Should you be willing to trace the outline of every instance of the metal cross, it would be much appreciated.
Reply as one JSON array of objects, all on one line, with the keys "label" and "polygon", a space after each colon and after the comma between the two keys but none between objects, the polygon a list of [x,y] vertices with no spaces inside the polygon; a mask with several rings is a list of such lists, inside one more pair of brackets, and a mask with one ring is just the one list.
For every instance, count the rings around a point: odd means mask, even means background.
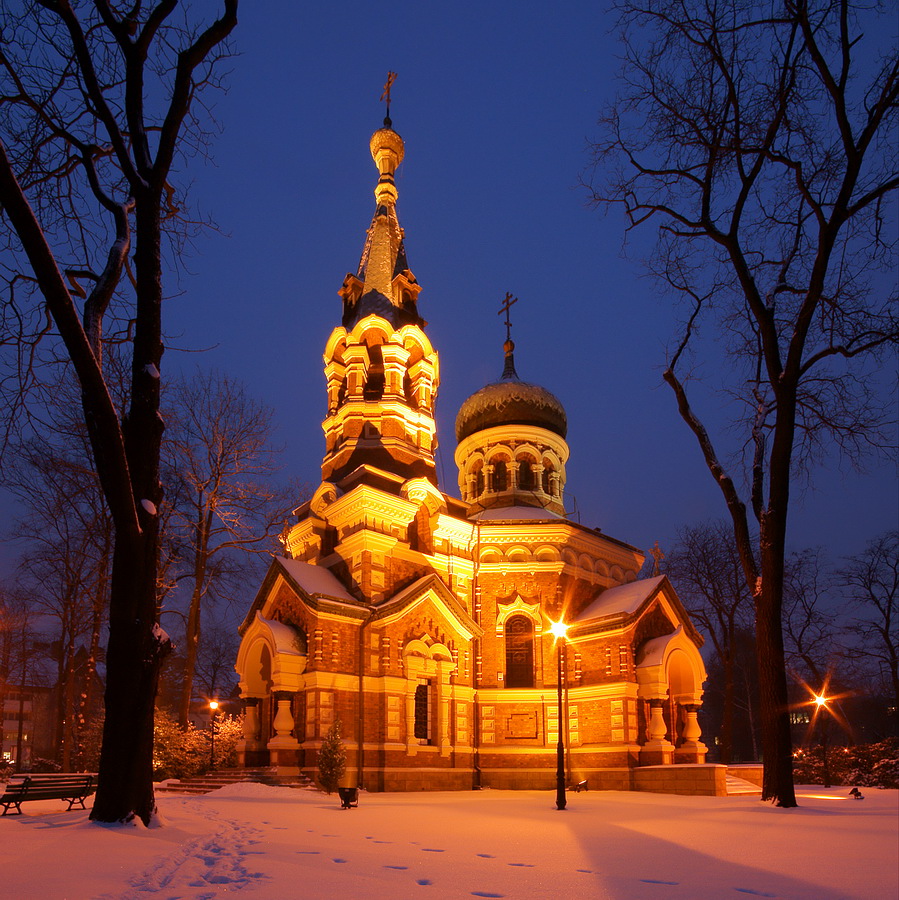
[{"label": "metal cross", "polygon": [[653,577],[660,575],[660,562],[665,559],[665,555],[659,546],[658,540],[656,540],[654,547],[649,551],[654,559],[653,571],[652,573]]},{"label": "metal cross", "polygon": [[392,85],[396,78],[397,73],[392,71],[388,71],[387,80],[384,85],[383,92],[380,98],[381,101],[386,101],[386,106],[387,114],[389,117],[389,112],[391,99],[390,94]]},{"label": "metal cross", "polygon": [[513,297],[510,292],[506,292],[504,300],[498,313],[498,315],[502,315],[505,311],[506,316],[504,321],[507,331],[506,341],[511,340],[511,331],[510,308],[513,304],[518,302],[518,298]]}]

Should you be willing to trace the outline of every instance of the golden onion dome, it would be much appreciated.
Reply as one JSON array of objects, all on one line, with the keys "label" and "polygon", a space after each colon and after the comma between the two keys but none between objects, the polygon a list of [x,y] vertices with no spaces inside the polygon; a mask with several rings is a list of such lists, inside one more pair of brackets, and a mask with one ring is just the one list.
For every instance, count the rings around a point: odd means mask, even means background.
[{"label": "golden onion dome", "polygon": [[548,390],[538,385],[521,381],[515,372],[512,354],[515,345],[510,341],[506,342],[506,364],[501,380],[487,385],[476,392],[464,401],[456,417],[455,429],[458,443],[474,433],[493,427],[504,425],[526,425],[544,428],[564,438],[567,434],[567,417],[561,402]]}]

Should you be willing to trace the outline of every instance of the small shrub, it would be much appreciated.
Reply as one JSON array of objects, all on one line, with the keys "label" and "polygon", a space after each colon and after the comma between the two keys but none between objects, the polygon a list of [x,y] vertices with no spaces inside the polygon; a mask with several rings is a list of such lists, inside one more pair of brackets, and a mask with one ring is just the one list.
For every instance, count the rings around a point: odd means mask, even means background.
[{"label": "small shrub", "polygon": [[330,728],[323,742],[318,754],[318,771],[319,781],[323,789],[330,795],[338,787],[345,774],[346,766],[346,753],[341,738],[340,723],[338,719]]}]

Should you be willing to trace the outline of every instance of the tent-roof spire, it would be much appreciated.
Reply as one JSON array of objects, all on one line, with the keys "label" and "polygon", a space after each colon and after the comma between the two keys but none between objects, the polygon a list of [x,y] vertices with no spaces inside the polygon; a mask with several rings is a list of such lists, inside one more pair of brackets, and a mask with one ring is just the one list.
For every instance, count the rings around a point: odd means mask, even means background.
[{"label": "tent-roof spire", "polygon": [[404,141],[393,128],[389,113],[391,88],[397,73],[389,72],[381,98],[388,105],[383,127],[375,131],[371,138],[369,150],[380,174],[375,188],[376,210],[367,234],[357,273],[347,275],[339,293],[344,299],[343,325],[348,328],[365,316],[374,313],[386,317],[396,328],[406,324],[424,325],[417,311],[416,301],[420,288],[407,263],[404,245],[404,233],[399,223],[396,211],[397,191],[394,174],[404,158]]}]

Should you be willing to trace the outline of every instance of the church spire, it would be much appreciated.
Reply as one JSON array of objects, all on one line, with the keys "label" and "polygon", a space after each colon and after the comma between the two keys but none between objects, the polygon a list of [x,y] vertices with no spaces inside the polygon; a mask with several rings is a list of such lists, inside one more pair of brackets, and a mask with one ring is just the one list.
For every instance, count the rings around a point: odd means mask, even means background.
[{"label": "church spire", "polygon": [[339,292],[344,302],[343,326],[350,328],[364,316],[374,313],[387,318],[396,328],[406,324],[425,325],[417,310],[416,302],[420,287],[407,264],[403,233],[396,212],[397,192],[395,174],[404,157],[404,141],[394,129],[389,115],[390,89],[396,73],[389,73],[382,99],[386,99],[387,109],[383,127],[374,132],[370,141],[370,150],[378,172],[378,180],[374,191],[376,202],[375,214],[368,230],[357,273],[347,275]]}]

